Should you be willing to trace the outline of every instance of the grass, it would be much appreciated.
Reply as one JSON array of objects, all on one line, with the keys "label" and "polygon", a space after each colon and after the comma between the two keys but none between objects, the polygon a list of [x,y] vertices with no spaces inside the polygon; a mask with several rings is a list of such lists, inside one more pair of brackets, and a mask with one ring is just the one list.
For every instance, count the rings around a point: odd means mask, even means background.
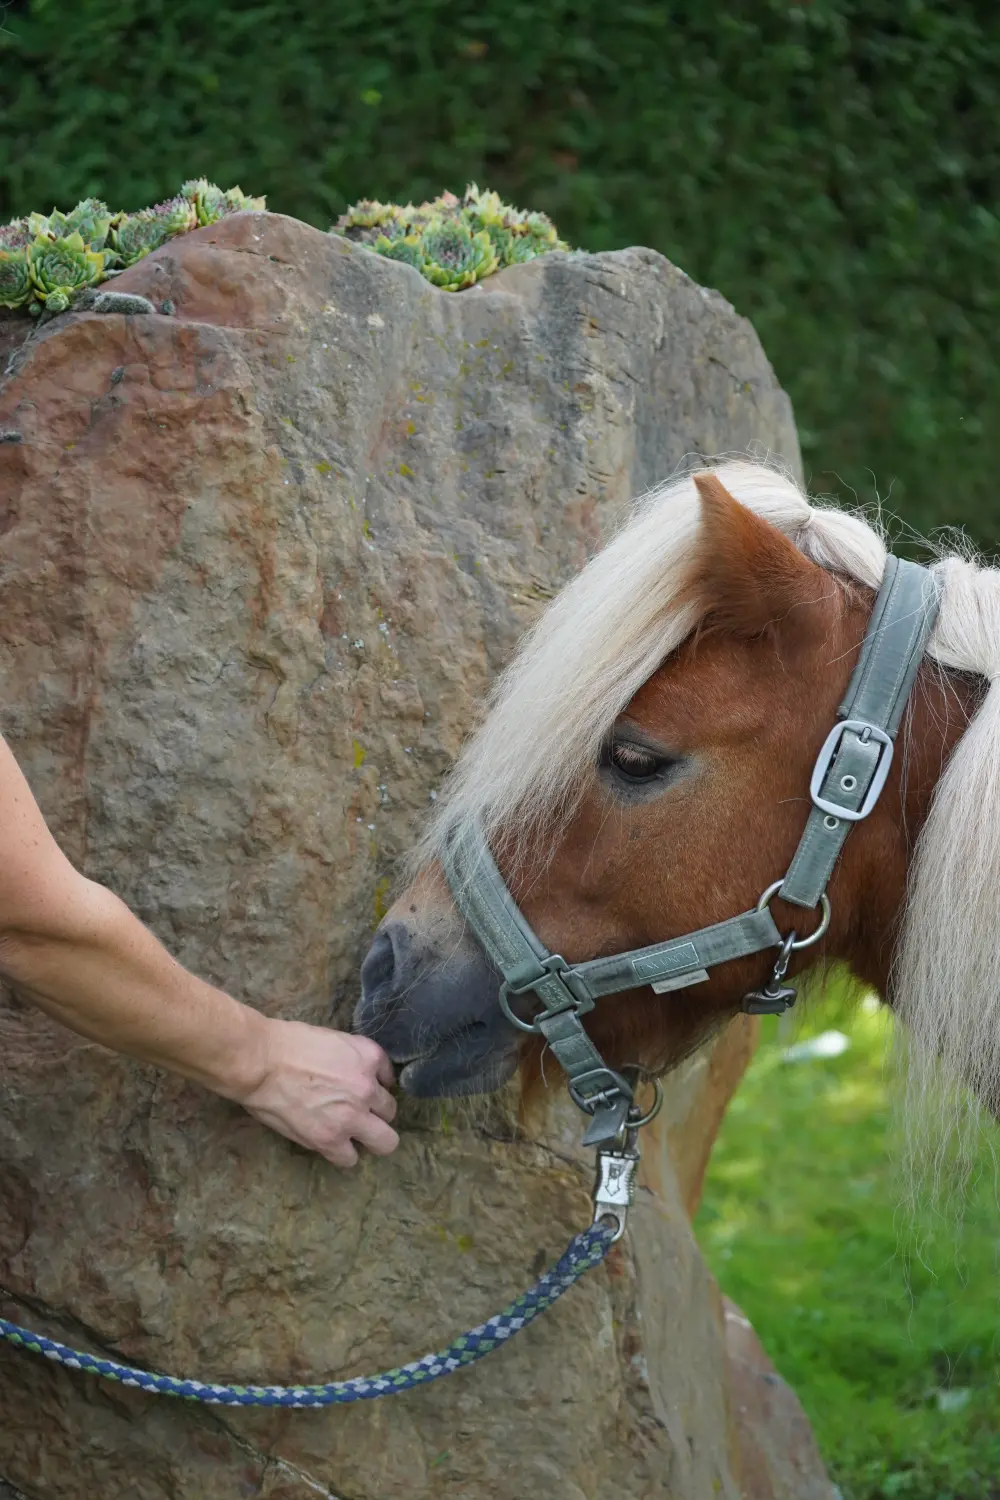
[{"label": "grass", "polygon": [[[761,1047],[731,1107],[711,1163],[696,1230],[720,1286],[746,1311],[780,1372],[796,1390],[812,1422],[832,1478],[849,1500],[1000,1500],[1000,1215],[992,1157],[985,1146],[977,1181],[966,1197],[961,1225],[923,1210],[916,1222],[900,1209],[902,1192],[891,1149],[889,1084],[884,1067],[889,1022],[870,1000],[851,1016],[835,995],[812,1010],[790,1036],[787,1023],[768,1018]],[[839,1057],[790,1063],[783,1058],[787,1044],[835,1027],[851,1035],[851,1047]]]}]

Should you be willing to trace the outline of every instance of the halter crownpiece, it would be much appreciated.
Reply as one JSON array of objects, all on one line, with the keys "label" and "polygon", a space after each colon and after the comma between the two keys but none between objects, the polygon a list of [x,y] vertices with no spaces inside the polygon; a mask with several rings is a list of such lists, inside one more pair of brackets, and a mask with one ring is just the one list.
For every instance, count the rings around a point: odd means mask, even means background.
[{"label": "halter crownpiece", "polygon": [[[858,660],[834,725],[817,758],[810,784],[811,812],[787,873],[765,890],[754,909],[678,938],[573,965],[545,947],[525,919],[499,871],[481,827],[474,820],[453,830],[442,856],[443,871],[456,904],[492,965],[501,973],[500,1004],[514,1027],[541,1035],[565,1071],[573,1101],[591,1117],[582,1143],[602,1147],[623,1137],[623,1150],[601,1153],[600,1190],[613,1191],[603,1180],[613,1176],[619,1198],[634,1175],[634,1134],[641,1122],[629,1079],[609,1067],[588,1036],[580,1018],[603,996],[647,986],[660,994],[706,981],[712,967],[774,947],[779,952],[769,983],[745,997],[742,1009],[749,1014],[780,1013],[795,1001],[795,990],[782,984],[792,953],[819,941],[829,926],[830,904],[826,889],[848,832],[872,811],[888,779],[896,736],[940,606],[939,586],[933,574],[919,565],[889,555]],[[784,902],[821,912],[819,926],[805,938],[780,933],[770,913],[770,902],[778,893]],[[515,1015],[510,1000],[534,992],[543,1009],[529,1022]],[[622,1227],[626,1204],[617,1213]]]}]

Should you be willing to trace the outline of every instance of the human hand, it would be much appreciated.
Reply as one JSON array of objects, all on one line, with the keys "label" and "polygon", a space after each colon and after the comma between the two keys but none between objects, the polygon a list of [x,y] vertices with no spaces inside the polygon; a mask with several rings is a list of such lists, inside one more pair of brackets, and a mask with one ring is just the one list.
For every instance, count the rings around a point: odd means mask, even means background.
[{"label": "human hand", "polygon": [[377,1155],[388,1155],[398,1146],[399,1137],[389,1124],[396,1114],[396,1101],[388,1091],[394,1079],[391,1063],[378,1044],[367,1038],[296,1022],[267,1020],[263,1041],[263,1075],[239,1102],[259,1121],[308,1149],[318,1152],[339,1167],[349,1168],[358,1162],[357,1142]]},{"label": "human hand", "polygon": [[374,1041],[320,1027],[271,1019],[193,974],[176,961],[118,897],[76,871],[54,841],[10,749],[0,735],[0,976],[37,1000],[50,1015],[88,1039],[181,1075],[240,1103],[265,1124],[343,1167],[357,1163],[356,1142],[383,1156],[396,1148],[399,1138],[390,1125],[397,1107],[388,1089],[394,1078],[388,1058]]}]

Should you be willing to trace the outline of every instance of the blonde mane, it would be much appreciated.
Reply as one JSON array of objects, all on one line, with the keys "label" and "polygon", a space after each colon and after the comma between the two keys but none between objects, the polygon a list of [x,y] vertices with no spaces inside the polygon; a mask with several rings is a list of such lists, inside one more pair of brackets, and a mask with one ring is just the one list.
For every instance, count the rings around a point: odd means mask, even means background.
[{"label": "blonde mane", "polygon": [[[690,472],[641,497],[612,541],[570,582],[543,614],[496,685],[482,727],[465,745],[416,856],[421,863],[436,856],[450,828],[474,815],[489,833],[532,828],[569,816],[608,731],[638,690],[699,623],[690,604],[680,604],[691,571],[700,527],[700,505]],[[909,1126],[924,1124],[942,1109],[941,1074],[971,1086],[985,1104],[997,1103],[1000,1064],[1000,688],[1000,573],[961,556],[941,556],[934,565],[942,584],[942,606],[928,654],[940,667],[979,675],[991,686],[943,772],[917,845],[893,976],[893,1000],[907,1030]],[[764,464],[739,459],[710,466],[733,496],[788,536],[804,554],[822,567],[877,589],[884,570],[887,546],[879,530],[862,517],[831,506],[814,505],[790,477]]]}]

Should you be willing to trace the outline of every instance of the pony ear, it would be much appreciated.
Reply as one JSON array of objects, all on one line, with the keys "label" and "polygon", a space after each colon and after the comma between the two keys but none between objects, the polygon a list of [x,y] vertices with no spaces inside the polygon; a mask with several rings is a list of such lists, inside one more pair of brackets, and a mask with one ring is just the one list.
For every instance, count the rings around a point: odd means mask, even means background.
[{"label": "pony ear", "polygon": [[698,556],[692,581],[694,594],[704,612],[704,630],[719,630],[750,639],[787,624],[796,634],[809,629],[816,612],[814,607],[834,592],[829,573],[805,557],[782,532],[736,500],[713,473],[693,476],[701,504],[702,519]]}]

